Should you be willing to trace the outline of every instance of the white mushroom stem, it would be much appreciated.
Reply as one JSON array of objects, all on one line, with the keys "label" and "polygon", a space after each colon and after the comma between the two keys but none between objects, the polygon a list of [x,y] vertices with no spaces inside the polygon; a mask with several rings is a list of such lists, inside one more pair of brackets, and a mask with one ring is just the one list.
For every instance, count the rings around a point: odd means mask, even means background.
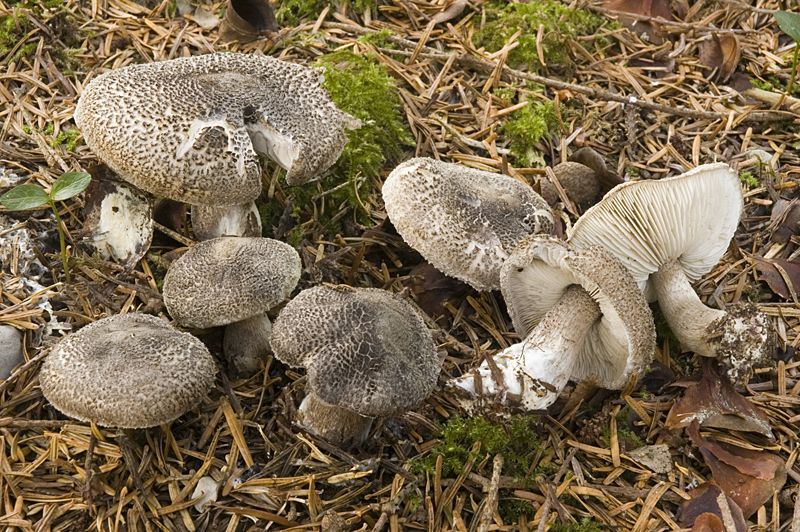
[{"label": "white mushroom stem", "polygon": [[326,440],[345,446],[353,445],[357,446],[362,444],[367,438],[371,429],[374,418],[358,414],[350,410],[329,404],[320,399],[315,393],[309,392],[302,402],[298,410],[297,419],[299,425]]},{"label": "white mushroom stem", "polygon": [[662,312],[671,329],[683,347],[703,356],[716,357],[730,379],[736,383],[746,383],[756,368],[773,364],[772,351],[774,333],[768,318],[753,305],[736,305],[724,311],[710,308],[704,305],[692,288],[679,263],[675,259],[663,265],[651,277]]},{"label": "white mushroom stem", "polygon": [[703,356],[716,357],[716,345],[711,345],[708,341],[708,327],[717,320],[726,317],[726,312],[708,307],[701,301],[688,280],[680,264],[676,259],[664,264],[650,277],[657,295],[661,310],[671,329],[683,347]]},{"label": "white mushroom stem", "polygon": [[525,410],[541,410],[552,404],[569,379],[588,332],[601,315],[600,307],[587,291],[577,285],[571,285],[525,340],[506,349],[493,359],[499,374],[495,377],[487,361],[472,372],[455,380],[454,385],[467,392],[467,399],[462,399],[463,406],[471,413],[496,405],[517,404]]},{"label": "white mushroom stem", "polygon": [[270,351],[269,337],[273,326],[266,313],[259,313],[253,317],[226,325],[223,342],[223,351],[225,355],[238,371],[252,375],[261,370],[261,364],[265,362]]}]

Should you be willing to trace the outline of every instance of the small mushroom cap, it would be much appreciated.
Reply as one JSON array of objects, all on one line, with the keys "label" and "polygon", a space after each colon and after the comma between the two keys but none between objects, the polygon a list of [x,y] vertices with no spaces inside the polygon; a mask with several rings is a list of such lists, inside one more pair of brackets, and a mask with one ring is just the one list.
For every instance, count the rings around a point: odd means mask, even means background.
[{"label": "small mushroom cap", "polygon": [[477,170],[428,158],[414,158],[400,165],[390,174],[383,186],[382,192],[388,216],[401,236],[430,263],[445,274],[468,283],[478,290],[495,290],[500,287],[499,272],[503,262],[523,237],[539,233],[551,233],[553,226],[553,215],[547,203],[527,185],[507,176]]},{"label": "small mushroom cap", "polygon": [[[595,204],[601,195],[601,185],[594,170],[580,163],[567,161],[553,167],[553,171],[559,182],[566,192],[569,199],[582,209],[586,209]],[[544,178],[541,182],[541,195],[549,205],[555,205],[560,199],[555,185]]]},{"label": "small mushroom cap", "polygon": [[169,423],[200,402],[212,385],[216,371],[214,360],[203,343],[190,334],[178,331],[159,318],[144,314],[121,314],[99,320],[60,340],[43,363],[39,378],[43,394],[56,408],[68,416],[83,421],[93,421],[99,425],[118,428],[144,428]]},{"label": "small mushroom cap", "polygon": [[334,287],[322,285],[302,291],[284,307],[275,322],[270,342],[275,356],[288,365],[307,369],[308,387],[324,402],[370,417],[391,415],[417,405],[432,391],[437,382],[439,363],[434,342],[420,315],[409,303],[385,290],[342,286]]},{"label": "small mushroom cap", "polygon": [[84,89],[75,111],[75,119],[91,149],[124,179],[153,194],[193,204],[220,206],[242,204],[255,199],[261,190],[260,169],[256,152],[271,158],[287,170],[287,183],[298,185],[313,179],[335,162],[347,140],[343,127],[358,128],[361,122],[336,108],[327,91],[318,85],[324,69],[306,67],[268,57],[235,53],[216,53],[126,67],[108,72],[96,78]]},{"label": "small mushroom cap", "polygon": [[180,324],[187,327],[208,328],[243,320],[267,311],[285,299],[298,283],[301,272],[301,262],[298,254],[290,245],[268,238],[222,237],[198,243],[170,265],[164,280],[163,295],[165,305],[171,316]]},{"label": "small mushroom cap", "polygon": [[662,265],[672,260],[678,260],[690,282],[699,279],[716,265],[726,250],[735,232],[743,207],[741,184],[736,174],[724,162],[700,166],[680,176],[658,180],[631,182],[616,186],[600,202],[583,214],[569,232],[569,243],[578,249],[590,246],[602,246],[620,258],[651,302],[656,299],[654,290],[647,278]]},{"label": "small mushroom cap", "polygon": [[621,261],[603,248],[593,247],[578,251],[556,238],[540,235],[527,238],[521,242],[500,270],[502,292],[517,333],[523,338],[527,337],[570,285],[581,285],[599,305],[602,315],[592,326],[587,335],[572,374],[574,378],[593,381],[608,389],[621,389],[632,372],[641,373],[654,356],[656,334],[651,311],[642,293]]}]

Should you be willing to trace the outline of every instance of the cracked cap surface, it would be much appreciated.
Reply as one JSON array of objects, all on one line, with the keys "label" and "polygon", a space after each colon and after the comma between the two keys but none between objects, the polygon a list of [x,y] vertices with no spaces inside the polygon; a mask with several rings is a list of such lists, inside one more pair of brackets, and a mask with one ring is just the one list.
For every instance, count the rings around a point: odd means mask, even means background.
[{"label": "cracked cap surface", "polygon": [[118,428],[144,428],[169,423],[200,402],[213,383],[216,365],[205,345],[192,335],[178,331],[161,319],[145,314],[122,314],[99,320],[60,340],[43,362],[39,378],[43,394],[57,409],[70,417],[83,421],[93,421],[99,425]]},{"label": "cracked cap surface", "polygon": [[422,318],[410,304],[385,290],[342,286],[332,287],[323,285],[304,290],[284,307],[275,322],[270,342],[276,357],[290,366],[306,368],[309,388],[324,402],[370,417],[390,415],[417,405],[432,391],[437,382],[439,363],[434,343]]},{"label": "cracked cap surface", "polygon": [[87,143],[98,156],[124,179],[153,194],[193,204],[222,206],[245,203],[256,198],[261,191],[260,168],[257,153],[270,157],[287,170],[287,183],[298,185],[312,180],[334,163],[348,140],[343,127],[358,128],[361,122],[339,110],[319,83],[324,70],[297,65],[269,57],[234,53],[216,53],[205,55],[126,67],[108,72],[91,81],[82,94],[75,111],[75,119]]},{"label": "cracked cap surface", "polygon": [[428,158],[414,158],[400,165],[389,175],[382,189],[387,214],[400,235],[432,265],[447,275],[465,281],[478,290],[495,290],[500,288],[499,273],[503,262],[522,238],[531,234],[550,233],[553,227],[553,215],[547,203],[527,185],[507,176],[485,172],[454,164],[445,163]]},{"label": "cracked cap surface", "polygon": [[297,284],[301,274],[301,261],[297,252],[289,245],[273,239],[258,237],[221,237],[198,243],[171,264],[164,279],[163,290],[164,303],[171,316],[182,326],[204,328],[224,325],[243,320],[268,310],[288,297]]}]

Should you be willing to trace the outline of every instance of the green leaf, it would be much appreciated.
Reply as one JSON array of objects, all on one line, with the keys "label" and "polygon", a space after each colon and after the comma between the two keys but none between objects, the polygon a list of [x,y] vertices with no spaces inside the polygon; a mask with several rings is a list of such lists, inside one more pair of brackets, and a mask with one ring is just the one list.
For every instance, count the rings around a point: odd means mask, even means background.
[{"label": "green leaf", "polygon": [[82,172],[73,172],[63,174],[55,180],[51,189],[51,198],[55,201],[63,201],[79,194],[85,190],[89,184],[91,180],[90,174]]},{"label": "green leaf", "polygon": [[775,11],[774,16],[781,30],[793,39],[796,43],[800,43],[800,15],[784,11]]},{"label": "green leaf", "polygon": [[34,209],[50,202],[46,192],[39,185],[25,184],[18,186],[11,190],[0,196],[0,204],[13,211],[26,210]]}]

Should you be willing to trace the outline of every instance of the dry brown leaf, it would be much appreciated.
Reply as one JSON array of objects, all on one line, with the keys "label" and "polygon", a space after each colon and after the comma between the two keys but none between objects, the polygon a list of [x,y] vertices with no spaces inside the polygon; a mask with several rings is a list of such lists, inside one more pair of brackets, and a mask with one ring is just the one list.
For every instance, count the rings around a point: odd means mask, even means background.
[{"label": "dry brown leaf", "polygon": [[789,239],[800,231],[800,203],[796,198],[790,201],[782,199],[778,199],[773,206],[770,218],[770,226],[777,225],[770,236],[770,242],[777,243],[787,243]]},{"label": "dry brown leaf", "polygon": [[[800,264],[794,261],[778,258],[767,259],[755,257],[755,268],[759,275],[758,280],[764,280],[774,293],[787,300],[793,300],[792,291],[796,296],[800,287]],[[787,278],[791,285],[787,285]],[[783,272],[786,276],[785,280]]]},{"label": "dry brown leaf", "polygon": [[775,492],[779,491],[786,481],[787,473],[784,461],[780,457],[768,452],[741,448],[728,444],[709,441],[700,435],[699,425],[695,419],[687,430],[690,437],[699,448],[707,465],[711,470],[713,479],[722,489],[741,509],[743,515],[747,518],[757,511],[759,507],[770,499]]},{"label": "dry brown leaf", "polygon": [[[668,20],[672,20],[672,13],[669,0],[607,0],[601,5],[606,9],[623,12],[646,17],[661,18]],[[659,44],[663,42],[663,37],[660,35],[661,31],[661,25],[654,21],[641,20],[620,16],[618,20],[630,30],[642,35],[646,35],[652,43]]]},{"label": "dry brown leaf", "polygon": [[436,320],[444,315],[444,302],[452,301],[470,290],[469,285],[458,280],[445,275],[427,262],[423,262],[411,270],[410,277],[414,280],[411,289],[415,295],[418,306],[429,316]]},{"label": "dry brown leaf", "polygon": [[436,23],[443,23],[452,20],[460,15],[468,4],[467,0],[454,0],[443,10],[435,14],[432,18],[430,19]]},{"label": "dry brown leaf", "polygon": [[699,60],[701,65],[707,67],[705,74],[706,78],[724,83],[728,80],[736,67],[741,55],[741,49],[738,39],[735,34],[729,33],[718,34],[714,33],[709,36],[709,38],[701,43],[699,49]]},{"label": "dry brown leaf", "polygon": [[[724,526],[725,514],[729,514],[736,532],[746,532],[747,526],[742,511],[732,499],[724,494],[721,488],[713,480],[702,484],[688,492],[692,499],[687,501],[679,508],[676,516],[679,524],[685,527],[692,526],[692,532],[728,532]],[[721,504],[727,508],[720,508]]]},{"label": "dry brown leaf", "polygon": [[665,426],[671,429],[687,427],[694,420],[699,420],[702,426],[759,433],[772,438],[772,433],[767,416],[750,401],[736,391],[728,379],[718,374],[711,359],[704,359],[702,377],[696,385],[689,386],[681,399],[674,404],[667,417]]}]

